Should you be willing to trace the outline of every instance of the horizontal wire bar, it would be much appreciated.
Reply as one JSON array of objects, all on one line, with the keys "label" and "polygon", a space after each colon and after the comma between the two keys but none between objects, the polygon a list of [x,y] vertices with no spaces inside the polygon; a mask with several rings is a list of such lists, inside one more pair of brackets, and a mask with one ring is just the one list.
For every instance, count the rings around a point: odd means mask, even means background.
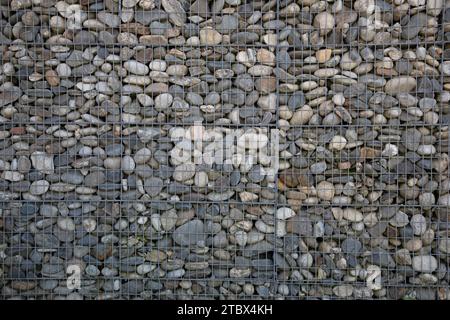
[{"label": "horizontal wire bar", "polygon": [[[98,42],[92,43],[57,43],[35,42],[13,42],[9,43],[0,41],[0,45],[10,46],[14,45],[35,47],[56,46],[67,47],[80,46],[90,48],[93,46],[106,48],[113,47],[125,47],[160,48],[158,47],[184,49],[188,48],[192,49],[201,48],[255,48],[282,48],[304,50],[330,49],[351,48],[361,48],[361,43],[324,44],[316,45],[304,45],[278,44],[276,45],[260,43],[253,44],[241,43],[234,43],[214,45],[198,44],[194,45],[176,44],[171,43],[163,44],[151,44],[141,43],[133,45],[118,43],[99,44]],[[362,44],[367,47],[374,48],[386,48],[399,46],[399,48],[425,46],[437,46],[450,44],[450,40],[437,40],[435,41],[399,42],[376,44],[377,43],[363,42]]]}]

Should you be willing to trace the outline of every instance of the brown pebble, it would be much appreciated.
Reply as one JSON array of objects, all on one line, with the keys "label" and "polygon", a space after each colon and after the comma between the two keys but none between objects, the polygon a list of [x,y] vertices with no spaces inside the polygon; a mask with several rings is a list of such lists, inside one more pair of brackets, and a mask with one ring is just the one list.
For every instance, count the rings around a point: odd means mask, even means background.
[{"label": "brown pebble", "polygon": [[261,207],[253,206],[249,206],[245,208],[246,212],[250,213],[248,214],[259,216],[264,214],[265,213],[263,209]]},{"label": "brown pebble", "polygon": [[341,170],[346,170],[351,168],[351,163],[349,162],[342,162],[338,163],[338,168]]},{"label": "brown pebble", "polygon": [[319,63],[323,63],[329,60],[331,56],[332,52],[332,50],[330,49],[324,49],[322,50],[318,50],[316,53],[316,58]]},{"label": "brown pebble", "polygon": [[144,35],[139,38],[139,43],[149,45],[167,45],[168,43],[167,38],[163,36],[159,35]]},{"label": "brown pebble", "polygon": [[360,151],[360,158],[361,160],[372,159],[380,155],[381,153],[382,152],[373,148],[366,147],[362,147]]},{"label": "brown pebble", "polygon": [[308,236],[312,234],[313,228],[310,220],[306,215],[302,214],[301,214],[286,220],[286,230],[288,233],[292,233],[297,234],[301,236]]},{"label": "brown pebble", "polygon": [[21,291],[25,291],[34,289],[37,285],[37,282],[31,281],[11,281],[10,287],[13,288],[13,289]]},{"label": "brown pebble", "polygon": [[299,186],[311,186],[312,184],[312,180],[310,176],[308,174],[297,169],[287,169],[282,172],[281,172],[279,176],[281,181],[288,187],[293,188]]},{"label": "brown pebble", "polygon": [[14,127],[10,129],[10,133],[13,135],[22,135],[26,133],[26,128],[24,127]]},{"label": "brown pebble", "polygon": [[56,71],[52,70],[47,70],[45,73],[45,78],[49,84],[50,86],[54,87],[59,85],[60,83],[60,79]]},{"label": "brown pebble", "polygon": [[144,48],[146,49],[141,49],[137,51],[136,52],[135,57],[138,62],[144,63],[148,63],[152,61],[153,59],[153,50],[150,48]]},{"label": "brown pebble", "polygon": [[263,77],[261,78],[256,80],[255,85],[256,85],[256,89],[259,91],[268,94],[266,93],[274,92],[276,89],[277,85],[277,81],[275,77]]},{"label": "brown pebble", "polygon": [[376,70],[376,74],[382,76],[397,76],[398,74],[398,72],[394,69],[381,68],[377,68]]},{"label": "brown pebble", "polygon": [[128,23],[120,25],[122,33],[123,32],[127,32],[132,33],[138,35],[149,35],[150,33],[150,29],[147,27],[139,23],[135,22],[133,23]]}]

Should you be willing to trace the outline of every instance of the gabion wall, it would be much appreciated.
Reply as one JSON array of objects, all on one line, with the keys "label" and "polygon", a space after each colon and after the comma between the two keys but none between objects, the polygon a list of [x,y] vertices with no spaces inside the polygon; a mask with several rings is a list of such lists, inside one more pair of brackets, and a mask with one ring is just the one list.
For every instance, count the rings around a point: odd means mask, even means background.
[{"label": "gabion wall", "polygon": [[273,0],[263,1],[229,0],[0,0],[0,298],[10,299],[449,299],[449,219],[450,191],[448,141],[450,86],[450,35],[450,2],[442,0]]}]

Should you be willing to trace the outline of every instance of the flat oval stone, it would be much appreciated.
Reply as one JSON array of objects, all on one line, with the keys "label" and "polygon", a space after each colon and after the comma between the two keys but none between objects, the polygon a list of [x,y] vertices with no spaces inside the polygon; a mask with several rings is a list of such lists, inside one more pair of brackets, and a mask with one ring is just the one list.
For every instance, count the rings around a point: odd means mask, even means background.
[{"label": "flat oval stone", "polygon": [[172,236],[174,241],[179,245],[184,246],[195,245],[200,241],[204,241],[206,236],[204,232],[204,225],[202,221],[198,220],[193,220],[184,224],[179,227],[174,231]]}]

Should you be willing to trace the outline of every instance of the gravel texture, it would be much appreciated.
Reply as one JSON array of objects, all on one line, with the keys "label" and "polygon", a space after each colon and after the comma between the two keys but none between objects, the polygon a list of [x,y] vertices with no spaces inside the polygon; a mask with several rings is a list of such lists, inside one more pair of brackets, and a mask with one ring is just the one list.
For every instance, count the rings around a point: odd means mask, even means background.
[{"label": "gravel texture", "polygon": [[[259,1],[233,0],[0,0],[0,298],[10,299],[449,299],[450,207],[449,149],[450,97],[450,1],[440,0],[278,0]],[[212,149],[235,146],[235,155],[219,164]],[[67,279],[81,279],[74,288]]]}]

